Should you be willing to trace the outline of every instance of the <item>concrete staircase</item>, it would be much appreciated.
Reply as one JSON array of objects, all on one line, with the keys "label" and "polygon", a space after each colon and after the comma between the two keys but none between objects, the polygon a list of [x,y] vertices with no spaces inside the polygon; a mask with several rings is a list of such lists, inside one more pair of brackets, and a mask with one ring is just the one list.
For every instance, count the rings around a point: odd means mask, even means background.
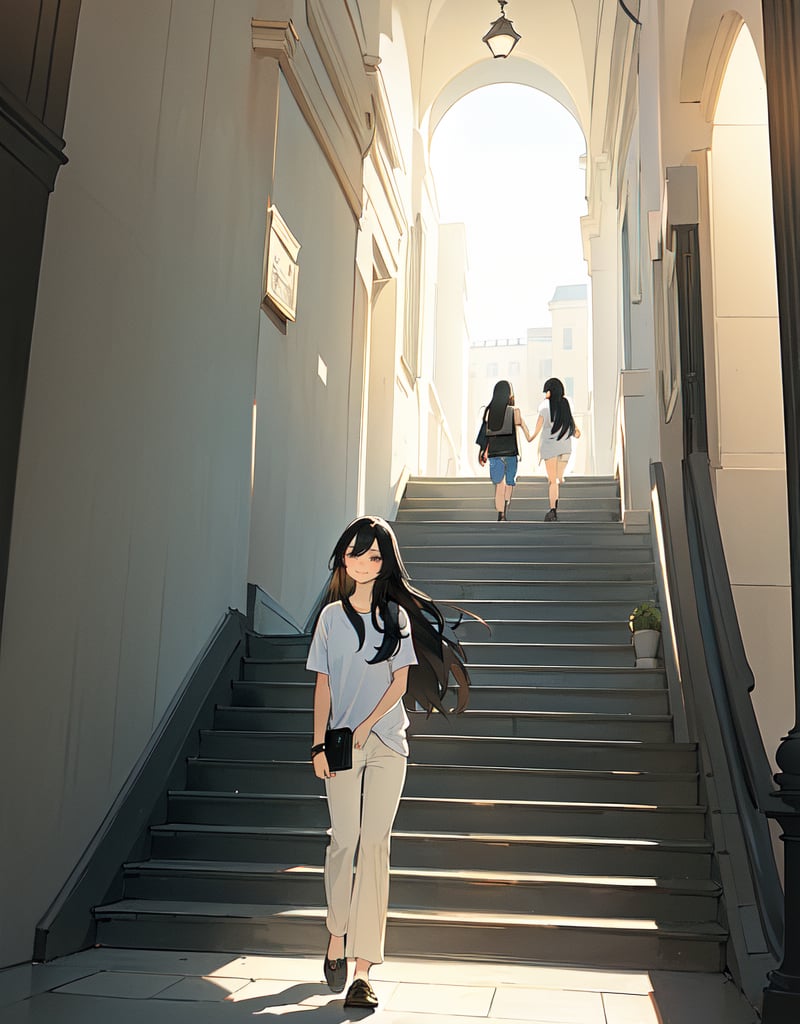
[{"label": "concrete staircase", "polygon": [[[516,488],[508,523],[496,523],[490,487],[485,480],[411,480],[395,526],[412,580],[432,596],[474,610],[492,624],[492,634],[470,620],[458,627],[469,657],[473,687],[469,711],[457,718],[413,716],[409,772],[393,838],[388,954],[549,962],[599,966],[717,971],[724,965],[725,930],[718,924],[720,888],[711,875],[712,853],[699,797],[696,746],[674,742],[663,671],[635,669],[626,618],[635,604],[656,594],[650,535],[622,533],[616,483],[608,479],[571,479],[564,485],[557,524],[542,523],[547,506],[545,481],[523,482]],[[229,707],[218,707],[214,729],[201,734],[200,756],[188,762],[186,788],[170,794],[168,820],[153,828],[150,860],[126,865],[124,899],[96,910],[100,944],[131,947],[320,953],[324,945],[324,898],[321,873],[328,821],[323,791],[308,766],[313,681],[304,668],[306,640],[252,637],[240,680],[233,683]]]}]

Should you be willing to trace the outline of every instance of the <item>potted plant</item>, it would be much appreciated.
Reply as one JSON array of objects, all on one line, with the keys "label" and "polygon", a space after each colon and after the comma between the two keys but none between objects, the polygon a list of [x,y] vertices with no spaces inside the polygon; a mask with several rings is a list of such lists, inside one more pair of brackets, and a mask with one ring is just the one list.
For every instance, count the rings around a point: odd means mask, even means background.
[{"label": "potted plant", "polygon": [[[659,645],[662,619],[660,609],[650,601],[645,601],[633,609],[629,617],[629,626],[633,635],[633,641],[636,657],[637,667],[654,667],[657,650]],[[647,666],[641,663],[647,661]]]}]

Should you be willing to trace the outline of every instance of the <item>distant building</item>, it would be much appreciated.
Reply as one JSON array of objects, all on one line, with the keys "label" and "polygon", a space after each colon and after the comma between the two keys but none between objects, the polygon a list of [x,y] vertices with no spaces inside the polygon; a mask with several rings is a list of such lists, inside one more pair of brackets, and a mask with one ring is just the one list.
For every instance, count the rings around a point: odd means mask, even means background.
[{"label": "distant building", "polygon": [[[471,342],[469,350],[469,380],[467,414],[473,420],[475,434],[480,422],[481,411],[490,398],[496,380],[507,379],[513,384],[517,406],[521,409],[528,425],[533,431],[544,383],[552,375],[563,381],[577,423],[583,434],[582,442],[577,445],[571,471],[580,474],[589,472],[592,446],[587,435],[590,404],[589,373],[589,317],[587,285],[579,284],[557,286],[548,305],[551,315],[551,326],[529,328],[524,337],[488,339]],[[523,473],[527,475],[544,471],[538,465],[534,446],[529,455],[523,450]],[[470,463],[478,472],[477,451],[473,444]]]}]

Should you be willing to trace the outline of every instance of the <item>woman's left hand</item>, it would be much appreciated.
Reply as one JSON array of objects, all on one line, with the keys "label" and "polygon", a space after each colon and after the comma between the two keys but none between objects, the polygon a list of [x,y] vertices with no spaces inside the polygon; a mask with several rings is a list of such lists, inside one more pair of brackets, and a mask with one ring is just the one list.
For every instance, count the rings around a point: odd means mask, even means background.
[{"label": "woman's left hand", "polygon": [[353,745],[355,749],[360,749],[364,746],[371,731],[371,727],[362,722],[354,731],[353,736]]}]

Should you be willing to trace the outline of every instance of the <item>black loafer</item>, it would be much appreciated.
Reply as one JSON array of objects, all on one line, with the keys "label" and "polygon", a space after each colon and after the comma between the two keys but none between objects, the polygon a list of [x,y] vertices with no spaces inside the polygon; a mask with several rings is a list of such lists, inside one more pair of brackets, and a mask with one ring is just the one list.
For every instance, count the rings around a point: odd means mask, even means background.
[{"label": "black loafer", "polygon": [[346,958],[336,959],[328,959],[326,955],[324,962],[324,976],[329,987],[335,994],[343,991],[347,978],[347,962]]},{"label": "black loafer", "polygon": [[378,1004],[378,999],[369,981],[357,977],[353,982],[348,990],[344,1002],[344,1006],[350,1008],[375,1008]]}]

